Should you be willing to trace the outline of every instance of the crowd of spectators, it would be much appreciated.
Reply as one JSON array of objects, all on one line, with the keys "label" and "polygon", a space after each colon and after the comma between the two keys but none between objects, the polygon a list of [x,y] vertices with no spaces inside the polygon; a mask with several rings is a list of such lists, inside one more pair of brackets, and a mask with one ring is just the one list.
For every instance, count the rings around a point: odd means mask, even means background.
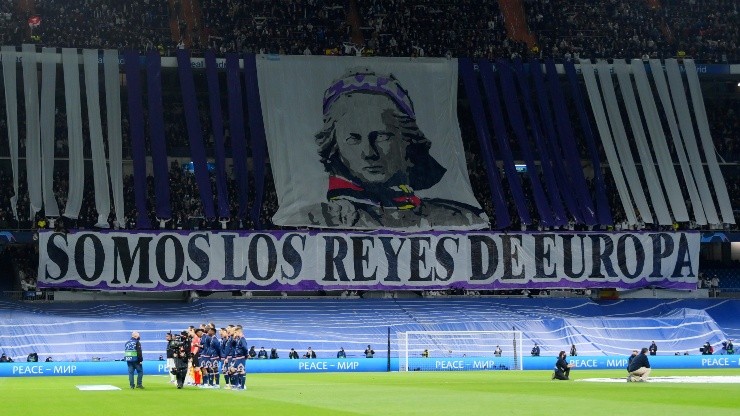
[{"label": "crowd of spectators", "polygon": [[[190,9],[186,10],[183,2],[162,0],[104,1],[78,0],[52,0],[32,3],[33,7],[22,10],[12,1],[0,3],[0,40],[5,44],[37,43],[44,46],[157,50],[166,55],[173,55],[177,48],[187,47],[200,52],[210,47],[221,54],[234,51],[255,53],[450,57],[463,56],[489,58],[533,55],[561,59],[581,57],[599,58],[690,57],[707,62],[735,62],[739,57],[738,3],[732,0],[691,0],[659,1],[603,0],[591,1],[551,0],[523,0],[527,29],[534,35],[535,43],[529,45],[509,39],[498,3],[469,0],[372,0],[363,1],[331,0],[201,0],[187,3]],[[31,29],[27,19],[33,15],[40,18],[39,24]]]},{"label": "crowd of spectators", "polygon": [[597,58],[654,58],[689,57],[706,62],[729,62],[738,60],[738,3],[731,0],[711,0],[699,2],[695,0],[657,1],[603,0],[594,2],[588,1],[553,0],[524,0],[527,20],[530,29],[536,34],[539,51],[542,55],[568,59],[580,57]]},{"label": "crowd of spectators", "polygon": [[15,285],[17,288],[25,292],[32,292],[36,290],[37,273],[38,263],[38,246],[26,244],[5,245],[5,251],[4,255],[8,256],[13,259],[13,263],[14,273],[17,278]]},{"label": "crowd of spectators", "polygon": [[163,52],[175,49],[169,28],[169,12],[166,0],[132,0],[123,2],[112,0],[95,1],[89,0],[50,0],[36,3],[35,13],[41,18],[40,25],[27,33],[36,42],[43,45],[58,47],[130,49],[136,48],[146,50],[157,49]]},{"label": "crowd of spectators", "polygon": [[646,1],[604,0],[595,2],[560,0],[524,0],[529,28],[537,35],[539,51],[545,56],[570,58],[585,57],[608,58],[614,57],[637,58],[645,55],[655,58],[672,56],[661,32],[661,28],[656,11],[650,9]]},{"label": "crowd of spectators", "polygon": [[346,22],[345,0],[301,0],[273,1],[201,0],[203,18],[204,32],[201,38],[207,38],[207,46],[222,53],[238,51],[243,52],[285,54],[326,54],[328,50],[332,52],[349,39],[349,27]]},{"label": "crowd of spectators", "polygon": [[473,0],[446,0],[442,1],[420,0],[373,0],[360,2],[361,15],[364,20],[365,46],[376,55],[385,56],[444,57],[462,56],[486,58],[522,56],[528,51],[526,45],[508,39],[501,14],[497,2],[484,2]]},{"label": "crowd of spectators", "polygon": [[677,53],[682,52],[687,56],[705,61],[726,63],[735,62],[740,58],[740,28],[738,24],[740,4],[733,0],[673,0],[664,2],[661,14],[667,28],[667,38],[673,41]]}]

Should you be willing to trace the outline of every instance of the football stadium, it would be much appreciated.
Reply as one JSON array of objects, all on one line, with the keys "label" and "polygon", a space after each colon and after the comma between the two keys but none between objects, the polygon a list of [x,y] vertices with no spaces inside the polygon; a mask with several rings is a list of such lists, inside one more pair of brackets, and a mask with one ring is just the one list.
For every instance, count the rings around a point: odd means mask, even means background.
[{"label": "football stadium", "polygon": [[263,415],[539,415],[570,414],[737,415],[740,408],[740,356],[734,349],[740,333],[740,4],[725,0],[51,0],[10,0],[0,3],[0,390],[5,397],[2,415],[160,415],[221,412]]}]

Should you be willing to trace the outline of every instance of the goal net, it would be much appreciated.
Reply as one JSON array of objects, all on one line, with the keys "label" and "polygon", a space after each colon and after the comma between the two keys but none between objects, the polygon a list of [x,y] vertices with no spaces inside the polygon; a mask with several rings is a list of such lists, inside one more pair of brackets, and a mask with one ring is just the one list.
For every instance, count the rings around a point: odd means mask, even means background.
[{"label": "goal net", "polygon": [[465,371],[488,370],[522,370],[522,333],[518,331],[410,331],[398,333],[399,371]]}]

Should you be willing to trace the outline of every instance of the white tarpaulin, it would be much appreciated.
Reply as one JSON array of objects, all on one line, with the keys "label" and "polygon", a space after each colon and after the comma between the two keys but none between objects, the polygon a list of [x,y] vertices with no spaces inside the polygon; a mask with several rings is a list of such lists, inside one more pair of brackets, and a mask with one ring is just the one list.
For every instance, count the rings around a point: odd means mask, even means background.
[{"label": "white tarpaulin", "polygon": [[444,59],[410,60],[406,58],[386,58],[279,56],[260,56],[256,61],[266,136],[279,207],[273,218],[274,223],[280,225],[360,229],[388,228],[410,230],[449,229],[480,229],[488,226],[488,220],[473,195],[469,181],[457,118],[457,61]]}]

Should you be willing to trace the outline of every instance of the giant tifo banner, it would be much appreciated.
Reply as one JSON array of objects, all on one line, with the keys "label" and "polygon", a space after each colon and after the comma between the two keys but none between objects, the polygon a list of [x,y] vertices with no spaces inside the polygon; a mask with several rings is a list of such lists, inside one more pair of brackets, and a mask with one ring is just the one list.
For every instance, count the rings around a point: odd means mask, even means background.
[{"label": "giant tifo banner", "polygon": [[350,229],[467,230],[488,228],[488,219],[473,195],[469,180],[457,117],[457,61],[445,59],[410,60],[406,58],[380,58],[342,57],[327,59],[321,57],[264,55],[257,58],[259,86],[266,137],[279,207],[272,220],[277,225]]},{"label": "giant tifo banner", "polygon": [[650,286],[679,289],[696,289],[699,260],[700,233],[537,233],[505,234],[489,232],[401,234],[386,232],[364,233],[284,232],[251,232],[129,233],[113,232],[39,233],[40,255],[38,281],[39,287],[56,287],[135,291],[202,290],[296,290],[341,289],[419,290],[455,287],[481,290],[531,288],[636,288]]}]

